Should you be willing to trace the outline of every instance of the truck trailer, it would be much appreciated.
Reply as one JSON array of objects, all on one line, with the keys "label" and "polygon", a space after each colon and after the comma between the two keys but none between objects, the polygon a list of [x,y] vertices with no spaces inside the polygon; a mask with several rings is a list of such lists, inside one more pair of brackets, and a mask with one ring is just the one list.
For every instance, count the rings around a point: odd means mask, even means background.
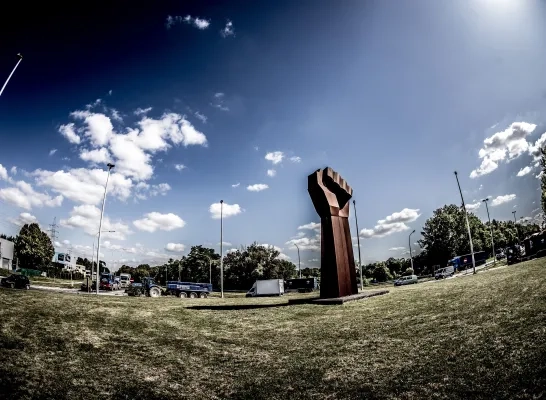
[{"label": "truck trailer", "polygon": [[212,285],[208,283],[178,282],[180,281],[167,281],[167,287],[166,294],[174,295],[180,298],[198,298],[207,298],[212,290]]},{"label": "truck trailer", "polygon": [[284,283],[283,279],[271,279],[269,280],[257,280],[253,285],[251,289],[247,292],[246,297],[274,296],[280,296],[284,294]]}]

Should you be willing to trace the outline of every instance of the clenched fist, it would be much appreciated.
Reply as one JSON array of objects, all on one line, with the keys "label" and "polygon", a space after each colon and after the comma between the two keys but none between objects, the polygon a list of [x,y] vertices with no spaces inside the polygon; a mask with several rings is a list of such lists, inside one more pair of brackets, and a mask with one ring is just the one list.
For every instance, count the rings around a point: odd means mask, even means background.
[{"label": "clenched fist", "polygon": [[330,167],[320,170],[320,169],[308,176],[308,189],[311,198],[316,210],[320,217],[336,216],[348,218],[349,214],[349,201],[352,196],[353,190],[341,176]]}]

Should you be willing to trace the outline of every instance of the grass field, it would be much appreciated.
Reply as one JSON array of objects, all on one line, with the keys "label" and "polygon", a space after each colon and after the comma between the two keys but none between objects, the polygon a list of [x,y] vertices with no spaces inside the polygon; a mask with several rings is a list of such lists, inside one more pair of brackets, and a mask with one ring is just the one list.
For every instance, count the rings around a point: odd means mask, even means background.
[{"label": "grass field", "polygon": [[[280,306],[287,298],[261,299],[238,298],[194,300],[80,296],[34,291],[0,290],[0,398],[83,399],[330,399],[429,398],[470,399],[535,398],[546,395],[546,263],[543,259],[458,278],[391,289],[389,294],[338,306],[303,305]],[[250,304],[267,307],[251,309],[216,310],[212,307],[225,304],[231,305]],[[191,309],[199,304],[213,309]]]}]

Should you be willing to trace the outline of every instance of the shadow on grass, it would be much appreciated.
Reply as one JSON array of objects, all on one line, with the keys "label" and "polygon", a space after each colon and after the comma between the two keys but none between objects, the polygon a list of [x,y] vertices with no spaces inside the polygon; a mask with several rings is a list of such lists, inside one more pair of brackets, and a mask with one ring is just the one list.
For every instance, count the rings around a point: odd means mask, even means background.
[{"label": "shadow on grass", "polygon": [[253,309],[270,308],[285,307],[293,304],[285,303],[276,303],[274,304],[249,304],[227,305],[216,305],[218,306],[210,305],[202,305],[190,306],[186,309],[207,310],[238,310]]}]

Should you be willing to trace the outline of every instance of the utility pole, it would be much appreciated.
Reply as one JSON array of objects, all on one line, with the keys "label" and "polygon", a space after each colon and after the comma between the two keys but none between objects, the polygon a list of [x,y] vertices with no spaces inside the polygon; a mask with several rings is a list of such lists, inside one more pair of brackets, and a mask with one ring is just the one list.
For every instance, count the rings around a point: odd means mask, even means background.
[{"label": "utility pole", "polygon": [[473,244],[472,240],[470,227],[468,218],[468,214],[466,208],[462,192],[458,178],[458,176],[457,171],[454,171],[459,189],[462,202],[462,206],[466,221],[466,224],[469,238],[471,254],[472,258],[473,270],[473,274],[476,274],[475,257],[474,258]]},{"label": "utility pole", "polygon": [[411,268],[413,272],[414,275],[415,273],[415,272],[413,264],[412,250],[411,243],[411,235],[416,232],[415,231],[414,229],[409,235],[408,241],[410,254],[410,260]]},{"label": "utility pole", "polygon": [[514,221],[516,232],[518,243],[520,243],[520,236],[519,231],[517,225],[516,215],[516,211],[512,211],[514,217]]},{"label": "utility pole", "polygon": [[221,254],[220,263],[220,270],[221,298],[224,298],[223,281],[223,200],[220,200],[221,212],[221,216],[220,221],[221,219],[221,224],[220,229],[221,227],[220,236],[220,250]]},{"label": "utility pole", "polygon": [[494,263],[496,266],[496,257],[494,243],[494,239],[492,226],[490,216],[488,209],[488,202],[489,198],[486,198],[481,201],[485,203],[487,212],[490,229],[491,240],[492,244],[492,253],[494,259]]},{"label": "utility pole", "polygon": [[358,249],[359,263],[360,283],[360,289],[363,290],[363,276],[362,271],[361,254],[361,250],[359,236],[359,231],[357,215],[356,206],[356,202],[357,201],[353,200],[353,203],[355,215],[356,228]]},{"label": "utility pole", "polygon": [[18,52],[17,56],[19,59],[16,64],[12,71],[5,82],[1,90],[0,91],[0,96],[1,96],[9,81],[20,63],[22,61],[23,57],[20,52],[19,54]]},{"label": "utility pole", "polygon": [[299,274],[299,278],[303,277],[301,275],[301,270],[300,253],[299,247],[298,245],[294,243],[295,247],[296,246],[298,254],[298,264]]},{"label": "utility pole", "polygon": [[106,182],[101,213],[99,224],[99,228],[97,244],[97,275],[96,294],[99,295],[99,289],[100,259],[100,244],[102,225],[106,199],[108,183],[110,175],[111,169],[115,167],[115,164],[108,163],[107,165],[108,169]]},{"label": "utility pole", "polygon": [[58,226],[56,223],[56,217],[54,217],[53,223],[49,225],[49,227],[48,232],[50,233],[50,237],[53,246],[58,237],[58,229],[57,231]]}]

